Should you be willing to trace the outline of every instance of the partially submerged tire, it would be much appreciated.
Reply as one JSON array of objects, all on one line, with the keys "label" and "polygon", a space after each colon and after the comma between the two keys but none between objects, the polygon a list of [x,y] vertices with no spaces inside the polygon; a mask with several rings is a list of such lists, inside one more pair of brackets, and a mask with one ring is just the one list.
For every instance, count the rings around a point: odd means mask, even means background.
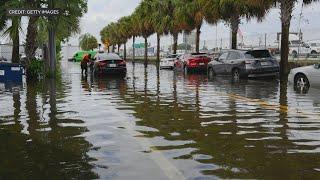
[{"label": "partially submerged tire", "polygon": [[215,77],[215,73],[213,69],[214,68],[209,68],[208,70],[208,74],[209,78],[214,78]]},{"label": "partially submerged tire", "polygon": [[240,78],[240,72],[238,68],[235,68],[234,70],[233,68],[232,75],[233,80],[239,80]]},{"label": "partially submerged tire", "polygon": [[308,78],[303,74],[300,74],[296,75],[296,76],[294,80],[294,84],[297,89],[302,89],[300,90],[307,89],[311,86],[310,85]]}]

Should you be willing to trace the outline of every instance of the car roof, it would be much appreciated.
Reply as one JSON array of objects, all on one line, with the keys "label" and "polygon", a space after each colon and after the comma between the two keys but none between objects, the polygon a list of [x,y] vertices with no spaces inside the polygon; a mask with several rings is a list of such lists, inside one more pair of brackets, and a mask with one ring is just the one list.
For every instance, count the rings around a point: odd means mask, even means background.
[{"label": "car roof", "polygon": [[120,56],[114,53],[100,53],[95,56],[95,57],[97,61],[102,60],[122,60]]}]

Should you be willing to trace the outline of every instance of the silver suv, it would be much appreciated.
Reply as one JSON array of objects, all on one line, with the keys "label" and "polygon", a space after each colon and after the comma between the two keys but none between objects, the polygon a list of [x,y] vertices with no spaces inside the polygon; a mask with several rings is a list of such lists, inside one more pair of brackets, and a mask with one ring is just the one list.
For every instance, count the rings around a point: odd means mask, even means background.
[{"label": "silver suv", "polygon": [[213,77],[217,75],[232,75],[233,79],[238,79],[241,77],[260,77],[277,76],[279,73],[279,65],[278,61],[271,56],[268,50],[224,50],[218,58],[216,58],[208,64],[208,73],[209,77]]}]

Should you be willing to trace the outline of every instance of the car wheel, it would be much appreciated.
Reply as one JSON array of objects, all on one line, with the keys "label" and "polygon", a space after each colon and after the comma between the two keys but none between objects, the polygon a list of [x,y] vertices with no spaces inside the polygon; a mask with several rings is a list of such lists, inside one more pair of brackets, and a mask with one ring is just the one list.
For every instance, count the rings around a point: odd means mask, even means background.
[{"label": "car wheel", "polygon": [[298,89],[302,89],[309,88],[310,86],[310,84],[308,78],[303,74],[298,74],[295,79],[295,85]]},{"label": "car wheel", "polygon": [[238,70],[237,68],[233,70],[232,73],[232,78],[235,80],[239,80],[240,78],[240,73],[239,68]]},{"label": "car wheel", "polygon": [[95,68],[94,66],[93,71],[94,76],[97,76],[99,74],[99,70],[96,66]]},{"label": "car wheel", "polygon": [[213,78],[215,76],[215,72],[214,72],[213,68],[209,68],[208,70],[208,74],[209,78]]},{"label": "car wheel", "polygon": [[184,72],[187,73],[189,72],[189,70],[187,66],[185,64],[184,68]]},{"label": "car wheel", "polygon": [[298,53],[295,51],[293,51],[292,54],[293,57],[296,58],[298,57]]}]

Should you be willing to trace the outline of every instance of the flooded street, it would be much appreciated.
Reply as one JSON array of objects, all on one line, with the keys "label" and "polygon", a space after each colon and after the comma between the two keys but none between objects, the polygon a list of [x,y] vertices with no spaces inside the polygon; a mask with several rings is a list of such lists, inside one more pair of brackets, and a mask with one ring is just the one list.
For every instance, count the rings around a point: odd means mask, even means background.
[{"label": "flooded street", "polygon": [[146,70],[141,63],[134,66],[128,63],[127,78],[112,77],[106,78],[81,77],[79,65],[74,63],[62,62],[62,72],[61,79],[25,83],[20,91],[16,88],[12,89],[9,85],[1,85],[0,90],[0,151],[1,155],[0,166],[0,177],[7,179],[39,179],[45,177],[56,179],[208,179],[230,178],[271,179],[320,179],[320,89],[311,89],[305,94],[297,93],[291,85],[281,84],[276,80],[245,80],[233,83],[229,78],[221,77],[209,80],[206,75],[196,74],[186,75],[182,73],[164,70],[158,71],[155,65],[150,65]]}]

